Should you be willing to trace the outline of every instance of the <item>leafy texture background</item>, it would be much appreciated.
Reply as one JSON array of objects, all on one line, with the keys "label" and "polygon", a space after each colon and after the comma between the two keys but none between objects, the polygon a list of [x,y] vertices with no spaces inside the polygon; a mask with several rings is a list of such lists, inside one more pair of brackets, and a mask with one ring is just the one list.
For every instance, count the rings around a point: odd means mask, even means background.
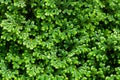
[{"label": "leafy texture background", "polygon": [[3,80],[13,80],[11,79],[18,80],[120,80],[120,0],[63,0],[0,0],[0,78]]}]

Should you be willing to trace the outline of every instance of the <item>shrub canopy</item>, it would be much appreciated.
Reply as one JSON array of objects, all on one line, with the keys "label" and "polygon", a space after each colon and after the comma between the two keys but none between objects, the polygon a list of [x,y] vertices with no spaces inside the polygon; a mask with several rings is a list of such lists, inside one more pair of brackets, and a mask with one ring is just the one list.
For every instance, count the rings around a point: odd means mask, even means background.
[{"label": "shrub canopy", "polygon": [[11,79],[20,80],[120,80],[120,0],[0,0],[0,78],[4,80],[13,80]]}]

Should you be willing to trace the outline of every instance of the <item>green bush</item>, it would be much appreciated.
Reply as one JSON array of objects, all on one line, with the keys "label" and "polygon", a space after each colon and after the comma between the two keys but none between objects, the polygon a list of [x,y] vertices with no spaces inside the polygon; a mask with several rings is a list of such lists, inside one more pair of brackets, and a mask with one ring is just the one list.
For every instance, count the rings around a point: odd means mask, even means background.
[{"label": "green bush", "polygon": [[120,0],[0,0],[0,79],[5,80],[120,80]]}]

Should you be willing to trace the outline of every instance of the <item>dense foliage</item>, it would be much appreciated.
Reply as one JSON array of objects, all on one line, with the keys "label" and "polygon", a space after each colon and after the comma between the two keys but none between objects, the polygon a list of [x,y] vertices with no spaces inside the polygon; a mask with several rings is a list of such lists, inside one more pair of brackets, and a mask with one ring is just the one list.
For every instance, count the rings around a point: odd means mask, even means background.
[{"label": "dense foliage", "polygon": [[5,80],[13,80],[11,79],[18,80],[120,80],[120,0],[0,0],[0,79]]}]

